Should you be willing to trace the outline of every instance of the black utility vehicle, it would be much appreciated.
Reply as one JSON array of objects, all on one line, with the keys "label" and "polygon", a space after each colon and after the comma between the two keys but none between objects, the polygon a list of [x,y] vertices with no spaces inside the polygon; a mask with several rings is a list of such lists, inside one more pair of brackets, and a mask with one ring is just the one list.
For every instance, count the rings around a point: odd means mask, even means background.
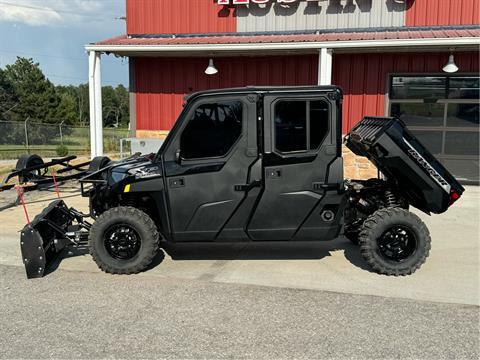
[{"label": "black utility vehicle", "polygon": [[[105,158],[97,158],[92,161],[90,174],[81,180],[83,195],[90,197],[90,214],[86,215],[69,208],[60,200],[54,202],[23,229],[21,238],[22,250],[28,277],[39,277],[58,252],[67,245],[78,245],[86,238],[93,259],[103,271],[118,274],[132,274],[147,269],[163,242],[302,241],[322,241],[334,239],[342,233],[359,247],[364,260],[378,273],[389,275],[410,275],[422,265],[429,253],[431,240],[426,226],[408,207],[413,206],[427,213],[443,213],[465,190],[406,128],[400,120],[392,118],[364,118],[343,140],[355,154],[368,157],[379,169],[381,177],[364,181],[344,180],[342,152],[342,89],[330,87],[252,88],[225,89],[196,93],[188,97],[182,113],[157,154],[115,162]],[[93,225],[86,221],[87,216],[95,219]]]}]

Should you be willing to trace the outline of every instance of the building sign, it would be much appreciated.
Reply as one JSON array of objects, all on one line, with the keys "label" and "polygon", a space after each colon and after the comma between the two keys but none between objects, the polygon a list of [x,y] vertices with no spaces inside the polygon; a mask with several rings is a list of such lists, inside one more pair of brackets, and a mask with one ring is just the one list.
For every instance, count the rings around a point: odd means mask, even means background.
[{"label": "building sign", "polygon": [[[217,0],[218,5],[249,5],[250,3],[259,4],[277,3],[282,4],[290,4],[302,1],[303,0]],[[325,0],[305,0],[308,2],[316,2],[323,1]]]}]

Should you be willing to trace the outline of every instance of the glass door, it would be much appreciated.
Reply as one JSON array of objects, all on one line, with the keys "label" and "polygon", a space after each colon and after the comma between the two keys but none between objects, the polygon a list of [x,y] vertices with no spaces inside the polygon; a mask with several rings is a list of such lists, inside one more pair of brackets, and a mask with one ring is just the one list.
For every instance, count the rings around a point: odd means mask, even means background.
[{"label": "glass door", "polygon": [[479,76],[464,75],[446,76],[442,75],[432,76],[393,75],[391,78],[389,98],[389,107],[390,115],[397,117],[404,121],[407,126],[460,182],[479,184],[479,140],[480,136],[479,127],[479,90],[480,80]]}]

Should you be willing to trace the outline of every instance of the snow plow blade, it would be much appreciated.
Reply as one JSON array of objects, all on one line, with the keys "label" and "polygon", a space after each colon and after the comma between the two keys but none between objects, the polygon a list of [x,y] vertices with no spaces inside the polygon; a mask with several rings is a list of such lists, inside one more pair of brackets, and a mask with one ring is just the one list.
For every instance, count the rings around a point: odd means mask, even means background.
[{"label": "snow plow blade", "polygon": [[[62,200],[56,200],[49,204],[31,223],[26,225],[22,230],[20,240],[22,259],[25,267],[27,278],[41,278],[60,253],[67,245],[76,244],[76,239],[79,240],[82,234],[89,234],[78,230],[85,228],[89,225],[82,220],[84,216],[73,209],[69,209]],[[83,225],[74,225],[75,220]]]}]

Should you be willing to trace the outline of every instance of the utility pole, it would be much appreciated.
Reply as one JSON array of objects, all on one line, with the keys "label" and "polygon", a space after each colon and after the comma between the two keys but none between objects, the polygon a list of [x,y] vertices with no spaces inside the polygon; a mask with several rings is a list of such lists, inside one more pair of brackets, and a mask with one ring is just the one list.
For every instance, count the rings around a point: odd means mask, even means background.
[{"label": "utility pole", "polygon": [[62,126],[65,121],[64,119],[60,124],[59,127],[60,136],[61,140],[61,144],[63,145],[63,139]]},{"label": "utility pole", "polygon": [[25,141],[27,153],[29,153],[29,149],[28,134],[27,123],[30,118],[31,117],[27,117],[27,120],[26,118],[24,126],[25,134]]}]

